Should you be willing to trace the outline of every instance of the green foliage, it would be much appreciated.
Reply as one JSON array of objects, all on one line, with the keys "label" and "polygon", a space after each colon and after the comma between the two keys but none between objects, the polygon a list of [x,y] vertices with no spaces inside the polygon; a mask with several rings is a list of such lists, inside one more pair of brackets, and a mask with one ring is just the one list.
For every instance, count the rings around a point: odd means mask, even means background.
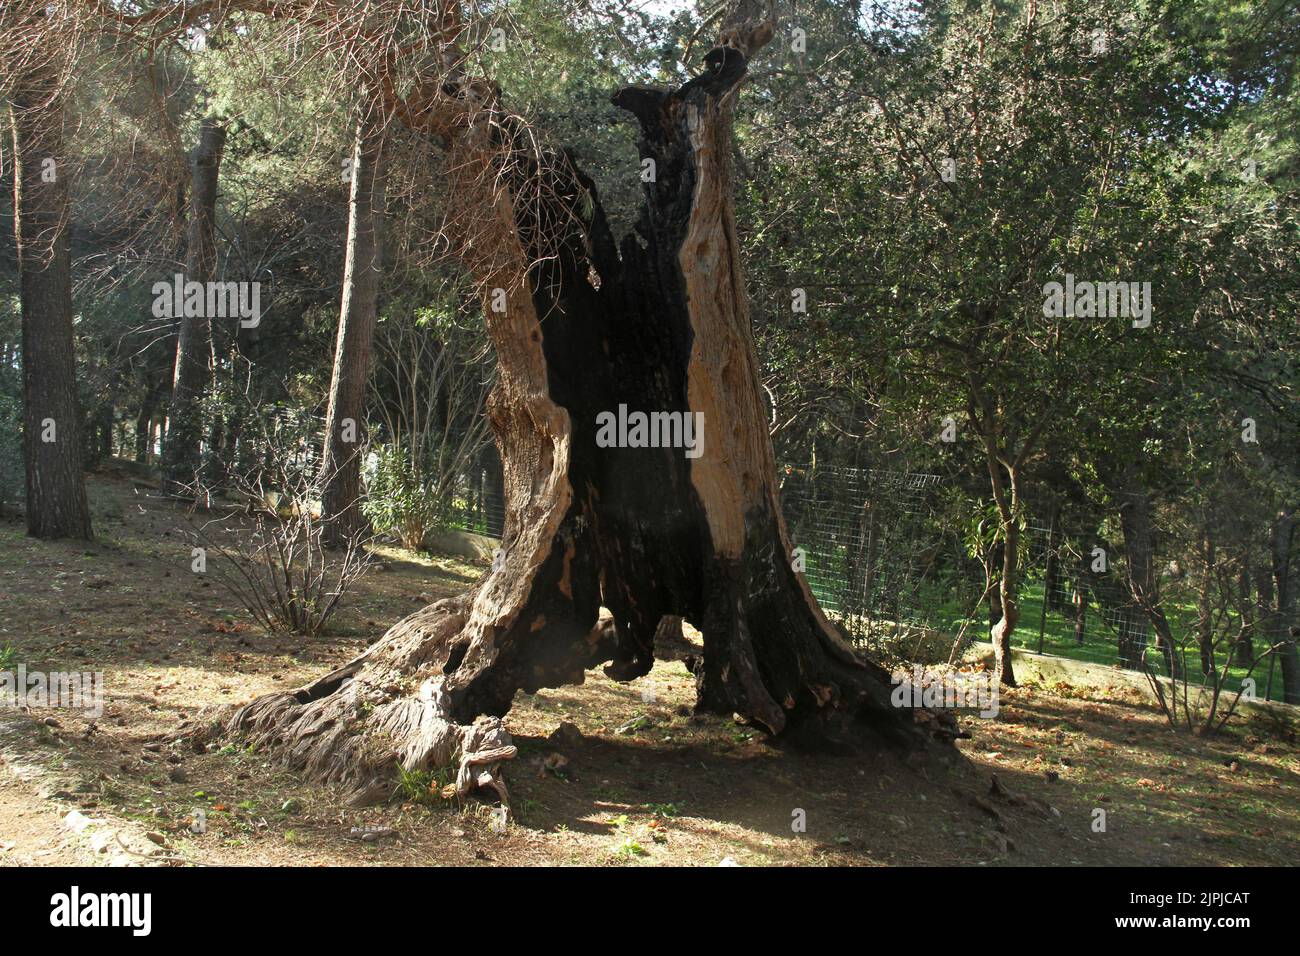
[{"label": "green foliage", "polygon": [[428,536],[446,525],[448,501],[437,493],[434,482],[428,473],[427,462],[418,461],[405,444],[381,445],[374,449],[365,469],[365,492],[361,508],[377,532],[394,534],[407,549],[421,549]]},{"label": "green foliage", "polygon": [[648,856],[648,851],[635,840],[627,836],[615,851],[615,856],[624,860],[630,860],[637,857]]},{"label": "green foliage", "polygon": [[447,764],[439,768],[427,769],[418,768],[409,770],[398,766],[398,789],[401,795],[406,801],[429,806],[444,806],[445,802],[441,795],[442,790],[449,785],[455,783],[458,763],[454,756]]}]

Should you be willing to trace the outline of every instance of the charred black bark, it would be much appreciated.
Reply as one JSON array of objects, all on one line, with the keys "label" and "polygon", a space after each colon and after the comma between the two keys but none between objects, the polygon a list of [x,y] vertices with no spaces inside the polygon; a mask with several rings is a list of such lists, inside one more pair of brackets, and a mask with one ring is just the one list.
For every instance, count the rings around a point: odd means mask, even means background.
[{"label": "charred black bark", "polygon": [[[575,495],[551,569],[544,567],[533,587],[546,603],[546,581],[564,580],[573,598],[561,612],[576,616],[569,642],[587,633],[602,602],[614,615],[604,652],[613,654],[605,671],[621,681],[645,674],[653,665],[655,632],[664,616],[682,616],[699,623],[705,639],[704,664],[697,674],[699,709],[744,715],[774,733],[812,718],[873,716],[892,728],[903,723],[888,701],[890,680],[885,671],[857,658],[830,627],[791,565],[775,487],[775,470],[765,429],[740,420],[759,386],[739,367],[733,394],[706,402],[691,390],[704,375],[697,346],[701,320],[690,297],[688,272],[697,266],[682,251],[700,225],[701,201],[730,203],[729,181],[701,182],[718,171],[700,167],[699,125],[716,122],[719,141],[729,144],[729,119],[717,116],[719,101],[741,81],[747,62],[740,50],[723,47],[709,53],[706,73],[674,92],[628,87],[613,102],[635,115],[642,128],[640,152],[653,168],[637,230],[616,249],[590,180],[567,163],[560,163],[546,190],[577,209],[585,192],[594,211],[581,234],[573,233],[557,255],[543,258],[533,283],[552,398],[573,421],[569,475]],[[704,414],[704,455],[690,459],[683,448],[597,447],[597,416],[625,406],[632,411]],[[739,478],[761,489],[743,504],[699,478],[724,430],[750,425],[754,459],[733,464],[754,471]],[[718,266],[714,279],[737,284],[719,294],[738,300],[733,316],[736,349],[753,354],[738,274]],[[719,511],[741,508],[741,527],[727,527],[728,542],[716,540]],[[735,240],[723,227],[716,238]]]}]

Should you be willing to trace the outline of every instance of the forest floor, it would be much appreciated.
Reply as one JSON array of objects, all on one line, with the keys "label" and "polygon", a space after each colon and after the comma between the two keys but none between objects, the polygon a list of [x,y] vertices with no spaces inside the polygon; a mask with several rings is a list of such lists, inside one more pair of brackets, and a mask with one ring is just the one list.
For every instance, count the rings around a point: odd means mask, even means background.
[{"label": "forest floor", "polygon": [[[107,702],[97,721],[72,711],[0,709],[0,865],[87,863],[254,865],[456,864],[739,865],[1293,865],[1300,861],[1300,756],[1293,730],[1250,722],[1209,740],[1171,733],[1144,694],[1132,688],[1027,687],[1003,692],[997,718],[964,720],[972,736],[945,766],[909,763],[885,751],[850,757],[787,752],[730,719],[692,716],[693,682],[680,659],[687,647],[665,648],[651,674],[624,686],[591,671],[585,684],[518,696],[506,722],[521,750],[508,772],[515,817],[499,833],[484,806],[418,794],[360,810],[233,744],[199,751],[164,740],[201,710],[304,684],[357,653],[403,615],[471,584],[482,568],[393,549],[356,586],[328,634],[317,639],[262,634],[210,574],[193,574],[184,511],[122,472],[92,478],[90,489],[97,539],[94,544],[32,541],[18,522],[0,522],[0,651],[10,647],[3,669],[103,671]],[[353,828],[389,828],[382,838],[365,843]],[[568,761],[557,773],[542,765],[556,751]],[[200,808],[208,824],[203,834],[190,826]],[[1096,810],[1105,810],[1105,832],[1095,831]]]}]

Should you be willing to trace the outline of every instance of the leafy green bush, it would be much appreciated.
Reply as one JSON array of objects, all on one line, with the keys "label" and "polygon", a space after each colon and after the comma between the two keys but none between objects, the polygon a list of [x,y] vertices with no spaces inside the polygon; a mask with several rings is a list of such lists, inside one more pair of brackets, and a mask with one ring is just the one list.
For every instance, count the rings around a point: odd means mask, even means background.
[{"label": "leafy green bush", "polygon": [[435,489],[435,483],[407,447],[399,443],[379,446],[372,454],[365,470],[366,491],[362,503],[362,510],[377,532],[395,534],[405,548],[417,549],[422,547],[427,536],[446,524],[446,503]]}]

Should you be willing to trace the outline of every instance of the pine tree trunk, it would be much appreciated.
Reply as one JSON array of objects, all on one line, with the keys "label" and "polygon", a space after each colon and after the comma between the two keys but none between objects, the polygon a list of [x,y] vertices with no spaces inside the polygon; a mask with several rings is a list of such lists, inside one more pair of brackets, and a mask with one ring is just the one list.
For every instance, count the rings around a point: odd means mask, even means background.
[{"label": "pine tree trunk", "polygon": [[[164,441],[161,467],[164,492],[180,496],[194,496],[199,492],[203,433],[202,401],[211,377],[211,318],[203,308],[195,315],[181,314],[177,343],[169,421]],[[215,117],[207,117],[201,124],[198,143],[191,155],[191,195],[185,281],[207,283],[214,278],[217,261],[215,238],[215,209],[221,160],[226,137],[225,127]]]},{"label": "pine tree trunk", "polygon": [[69,240],[70,209],[64,148],[64,95],[52,66],[43,66],[17,83],[11,101],[15,189],[15,233],[18,255],[21,303],[27,532],[39,538],[92,538],[83,470],[82,414],[78,399],[74,347]]},{"label": "pine tree trunk", "polygon": [[1274,646],[1280,646],[1277,652],[1283,684],[1283,700],[1290,704],[1300,704],[1300,655],[1293,629],[1296,623],[1296,594],[1294,569],[1291,554],[1295,529],[1294,509],[1287,507],[1278,514],[1270,532],[1270,545],[1276,600],[1276,610],[1271,622],[1270,643]]},{"label": "pine tree trunk", "polygon": [[1253,640],[1256,624],[1256,607],[1254,598],[1249,553],[1242,564],[1238,579],[1238,586],[1240,598],[1241,625],[1238,637],[1233,646],[1232,657],[1232,665],[1249,667],[1254,659],[1254,645]]},{"label": "pine tree trunk", "polygon": [[[656,632],[665,616],[685,617],[704,632],[703,662],[696,669],[697,709],[740,716],[774,734],[852,739],[868,726],[895,743],[923,741],[927,728],[951,740],[951,722],[892,708],[888,672],[857,657],[825,618],[801,575],[792,570],[757,371],[732,210],[730,104],[751,52],[771,37],[770,23],[731,30],[728,43],[708,53],[706,73],[672,93],[631,87],[614,98],[642,124],[641,156],[656,161],[638,234],[616,249],[591,182],[559,152],[535,153],[520,120],[500,110],[493,85],[470,79],[431,94],[427,106],[405,119],[448,145],[459,246],[480,287],[500,372],[488,409],[504,468],[503,559],[463,596],[438,602],[400,622],[364,655],[299,692],[262,698],[239,711],[227,725],[318,777],[354,785],[358,801],[392,791],[391,767],[459,766],[459,789],[505,789],[498,765],[516,753],[501,721],[517,691],[582,682],[585,670],[600,663],[614,680],[630,680],[651,670]],[[703,453],[691,459],[681,447],[602,447],[597,416],[622,404],[630,410],[703,414]],[[602,604],[613,616],[597,621]]]},{"label": "pine tree trunk", "polygon": [[361,512],[360,452],[364,438],[366,393],[373,336],[377,319],[382,253],[382,218],[384,214],[384,177],[382,169],[386,120],[385,112],[375,104],[359,118],[352,159],[347,246],[340,315],[325,429],[325,439],[319,478],[322,488],[322,518],[326,520],[325,539],[329,546],[339,546],[365,529],[366,522]]},{"label": "pine tree trunk", "polygon": [[1207,528],[1202,535],[1202,553],[1200,583],[1197,605],[1198,614],[1197,631],[1201,673],[1212,678],[1217,676],[1213,637],[1214,615],[1213,596],[1212,592],[1216,559],[1216,550],[1212,535]]}]

